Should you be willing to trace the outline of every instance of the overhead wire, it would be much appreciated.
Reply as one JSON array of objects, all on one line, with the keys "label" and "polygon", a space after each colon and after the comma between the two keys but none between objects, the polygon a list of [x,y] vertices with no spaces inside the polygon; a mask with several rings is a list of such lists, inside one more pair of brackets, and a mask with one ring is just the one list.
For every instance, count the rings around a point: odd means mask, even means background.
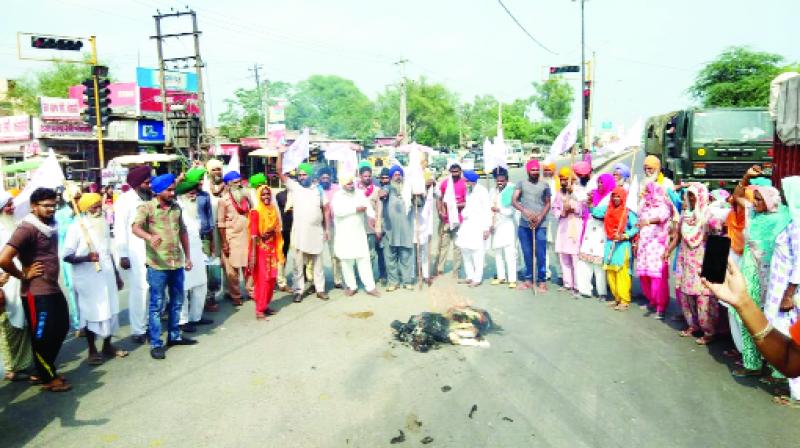
[{"label": "overhead wire", "polygon": [[525,34],[535,43],[540,47],[546,51],[554,55],[558,55],[558,53],[551,50],[543,44],[530,33],[519,21],[513,14],[505,5],[502,0],[497,0],[500,5],[505,11],[508,15]]}]

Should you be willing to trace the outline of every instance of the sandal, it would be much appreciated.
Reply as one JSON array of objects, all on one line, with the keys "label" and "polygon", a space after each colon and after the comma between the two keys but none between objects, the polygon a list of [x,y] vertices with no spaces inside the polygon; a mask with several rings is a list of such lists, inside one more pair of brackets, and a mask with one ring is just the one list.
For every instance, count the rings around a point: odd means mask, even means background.
[{"label": "sandal", "polygon": [[751,370],[743,368],[732,370],[731,374],[735,377],[741,378],[748,377],[757,377],[761,375],[761,370]]},{"label": "sandal", "polygon": [[781,395],[773,397],[773,403],[781,406],[785,406],[794,409],[800,409],[800,401],[793,399],[789,396],[784,395]]},{"label": "sandal", "polygon": [[266,315],[263,313],[256,313],[256,319],[260,321],[266,321],[267,319]]},{"label": "sandal", "polygon": [[96,366],[101,365],[105,361],[104,357],[100,354],[98,353],[94,353],[96,354],[89,355],[87,359],[88,364],[91,366]]},{"label": "sandal", "polygon": [[776,386],[788,384],[788,379],[784,378],[778,378],[771,376],[766,376],[759,379],[759,381],[763,384],[772,386]]},{"label": "sandal", "polygon": [[680,332],[679,331],[679,336],[682,337],[692,337],[694,333],[698,331],[697,329],[690,327],[686,329]]},{"label": "sandal", "polygon": [[50,383],[42,385],[41,388],[43,390],[53,392],[65,392],[71,390],[72,386],[59,377],[51,381]]},{"label": "sandal", "polygon": [[103,356],[109,359],[116,358],[124,358],[128,356],[129,352],[125,350],[120,349],[116,349],[112,352],[103,352]]},{"label": "sandal", "polygon": [[4,380],[12,382],[23,381],[28,381],[33,377],[25,372],[6,372],[4,376]]},{"label": "sandal", "polygon": [[630,305],[626,303],[620,303],[620,304],[614,307],[613,309],[616,311],[624,311],[628,310]]},{"label": "sandal", "polygon": [[714,336],[711,336],[705,335],[695,340],[696,344],[703,346],[707,345],[714,341]]}]

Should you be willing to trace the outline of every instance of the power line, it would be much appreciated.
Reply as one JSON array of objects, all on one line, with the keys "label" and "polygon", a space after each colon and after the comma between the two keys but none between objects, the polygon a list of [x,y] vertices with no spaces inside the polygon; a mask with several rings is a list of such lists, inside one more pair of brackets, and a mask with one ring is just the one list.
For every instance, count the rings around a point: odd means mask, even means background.
[{"label": "power line", "polygon": [[511,12],[504,4],[502,0],[498,0],[498,2],[508,15],[527,36],[540,47],[550,53],[554,55],[558,55],[559,54],[551,50],[545,46],[540,42],[529,32],[527,30],[517,19]]}]

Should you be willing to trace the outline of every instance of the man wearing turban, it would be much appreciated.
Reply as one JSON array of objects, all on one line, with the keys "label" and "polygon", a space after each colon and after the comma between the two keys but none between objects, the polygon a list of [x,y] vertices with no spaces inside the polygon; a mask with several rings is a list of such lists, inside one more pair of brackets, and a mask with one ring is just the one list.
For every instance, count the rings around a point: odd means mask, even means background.
[{"label": "man wearing turban", "polygon": [[[106,358],[125,357],[129,353],[116,349],[111,342],[111,337],[119,328],[118,318],[119,306],[118,290],[124,286],[113,260],[110,232],[107,224],[102,215],[102,196],[97,193],[84,193],[78,202],[78,208],[85,217],[77,219],[69,228],[62,249],[62,258],[73,266],[72,270],[74,283],[73,287],[78,297],[81,324],[85,331],[89,351],[88,360],[89,365],[100,365]],[[96,338],[103,341],[101,352],[97,351],[95,344]]]},{"label": "man wearing turban", "polygon": [[[522,282],[518,285],[518,289],[527,289],[531,287],[537,287],[536,281],[541,292],[546,292],[546,273],[545,264],[547,227],[542,223],[550,210],[552,193],[548,185],[540,180],[540,165],[538,160],[532,158],[526,164],[527,179],[519,183],[512,199],[513,206],[521,213],[521,217],[518,229],[518,237],[522,251],[525,264],[525,275]],[[534,254],[536,267],[534,273]]]},{"label": "man wearing turban", "polygon": [[[182,218],[187,231],[191,253],[189,258],[199,263],[210,254],[204,253],[204,229],[209,236],[212,223],[212,218],[210,200],[208,193],[201,191],[199,187],[205,172],[204,168],[193,168],[187,172],[183,181],[179,183],[176,192],[179,196],[178,203],[182,210]],[[201,266],[185,272],[183,288],[185,292],[179,323],[182,332],[196,332],[196,325],[205,325],[213,323],[212,319],[207,319],[202,316],[206,302],[208,286],[208,278],[206,266]]]},{"label": "man wearing turban", "polygon": [[[339,257],[335,255],[334,245],[336,225],[331,211],[329,207],[328,212],[327,220],[330,224],[330,235],[325,244],[329,252],[331,258],[334,283],[335,288],[342,289],[342,280],[341,263]],[[331,205],[334,194],[339,190],[339,185],[333,184],[331,176],[332,174],[330,167],[324,167],[319,170],[317,174],[320,189],[327,203]]]},{"label": "man wearing turban", "polygon": [[175,175],[165,174],[152,179],[151,188],[156,197],[139,207],[133,225],[133,231],[136,236],[147,242],[146,254],[147,276],[150,297],[148,318],[148,332],[151,358],[158,360],[164,360],[166,352],[161,336],[161,312],[164,307],[164,293],[166,289],[169,294],[169,301],[166,306],[168,314],[167,345],[193,345],[198,341],[182,336],[179,324],[179,320],[185,293],[184,288],[185,271],[191,271],[193,267],[188,233],[182,217],[183,212],[175,199]]},{"label": "man wearing turban", "polygon": [[[545,216],[544,224],[547,229],[547,243],[546,262],[547,278],[554,282],[561,278],[561,269],[559,260],[555,248],[555,237],[557,232],[558,222],[558,217],[554,215],[552,209]],[[549,187],[551,192],[555,192],[559,190],[558,179],[556,175],[556,164],[551,161],[545,161],[542,165],[542,181],[546,183]]]},{"label": "man wearing turban", "polygon": [[277,160],[277,171],[280,175],[293,204],[293,224],[290,237],[292,244],[294,267],[293,276],[294,302],[301,302],[307,292],[305,276],[305,266],[309,261],[312,265],[313,280],[318,299],[325,300],[329,298],[325,290],[325,280],[321,256],[324,246],[324,242],[328,240],[329,236],[328,210],[329,206],[322,192],[311,184],[313,169],[310,164],[303,162],[298,167],[296,181],[285,174],[282,169],[283,155],[283,150]]},{"label": "man wearing turban", "polygon": [[481,285],[483,279],[485,247],[491,232],[492,215],[487,188],[478,183],[479,177],[475,171],[467,170],[462,174],[466,180],[468,193],[465,206],[462,211],[463,220],[458,230],[456,245],[461,248],[467,286],[474,287]]},{"label": "man wearing turban", "polygon": [[249,196],[242,187],[240,174],[234,170],[224,175],[223,179],[227,187],[218,204],[217,217],[217,226],[219,230],[222,247],[222,261],[227,282],[227,294],[234,306],[242,306],[242,294],[240,286],[240,282],[248,263],[247,254],[249,239],[247,221],[252,205]]},{"label": "man wearing turban", "polygon": [[145,242],[141,239],[134,236],[132,232],[132,226],[138,207],[152,198],[150,184],[152,167],[145,165],[130,168],[127,177],[127,184],[131,188],[120,195],[115,204],[114,223],[114,244],[118,255],[121,269],[129,271],[127,282],[128,286],[128,309],[131,334],[134,341],[141,344],[146,342],[148,290],[145,251]]},{"label": "man wearing turban", "polygon": [[365,229],[368,240],[373,276],[376,276],[385,283],[385,269],[381,270],[382,264],[382,251],[380,248],[380,241],[383,232],[382,211],[382,203],[380,199],[380,189],[375,183],[371,166],[368,161],[362,161],[359,165],[359,175],[355,187],[359,194],[364,195],[368,200],[374,212],[374,217],[365,219]]},{"label": "man wearing turban", "polygon": [[466,202],[466,182],[462,176],[462,170],[459,164],[454,163],[449,166],[449,175],[439,185],[437,191],[438,195],[437,208],[440,224],[436,267],[438,276],[443,274],[448,251],[452,248],[452,270],[453,276],[457,279],[462,260],[460,249],[455,243],[458,227],[462,220],[461,212]]},{"label": "man wearing turban", "polygon": [[403,287],[410,290],[414,290],[414,275],[413,260],[414,246],[413,237],[414,233],[413,214],[410,194],[404,196],[404,181],[402,168],[396,165],[390,169],[391,185],[380,193],[382,202],[383,220],[385,227],[385,236],[382,241],[389,285],[386,291],[391,292]]},{"label": "man wearing turban", "polygon": [[514,220],[514,210],[512,204],[512,199],[515,188],[514,184],[508,181],[509,174],[507,168],[497,167],[492,171],[495,181],[495,185],[490,191],[489,195],[492,214],[492,240],[491,247],[494,251],[497,278],[491,281],[491,285],[502,285],[507,284],[508,288],[515,289],[517,285],[517,263],[516,226]]}]

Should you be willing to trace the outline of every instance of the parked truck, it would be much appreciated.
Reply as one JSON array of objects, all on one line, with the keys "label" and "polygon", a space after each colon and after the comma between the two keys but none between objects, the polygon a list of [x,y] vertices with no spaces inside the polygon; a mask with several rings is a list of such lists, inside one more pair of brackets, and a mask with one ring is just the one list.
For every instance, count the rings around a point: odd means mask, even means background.
[{"label": "parked truck", "polygon": [[762,165],[765,175],[772,175],[773,145],[773,123],[766,108],[705,108],[681,110],[651,117],[646,121],[643,138],[646,153],[660,157],[665,173],[677,182],[695,181],[705,183],[711,188],[732,188],[752,164]]},{"label": "parked truck", "polygon": [[772,174],[773,185],[781,188],[781,178],[800,175],[800,76],[796,73],[784,73],[776,78],[772,83],[770,102],[770,114],[776,125],[773,139],[774,157],[774,168]]}]

